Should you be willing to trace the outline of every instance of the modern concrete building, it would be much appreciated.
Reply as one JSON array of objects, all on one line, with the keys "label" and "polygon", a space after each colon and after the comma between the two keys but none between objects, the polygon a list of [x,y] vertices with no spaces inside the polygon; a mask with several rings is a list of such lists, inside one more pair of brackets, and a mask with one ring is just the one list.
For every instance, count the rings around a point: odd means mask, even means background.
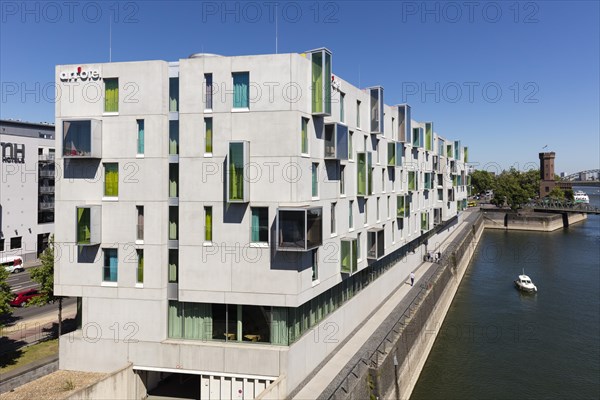
[{"label": "modern concrete building", "polygon": [[57,160],[64,179],[57,180],[57,241],[64,251],[56,266],[55,291],[60,295],[80,297],[81,328],[60,340],[60,368],[109,372],[130,362],[147,390],[169,373],[199,375],[201,398],[252,398],[277,379],[286,394],[299,385],[399,284],[388,279],[406,253],[427,244],[434,249],[436,233],[465,206],[468,189],[467,148],[436,133],[432,122],[412,121],[410,105],[386,106],[383,87],[357,88],[332,73],[332,54],[325,48],[304,53],[226,57],[201,53],[175,62],[154,61],[56,66],[57,84],[73,93],[73,99],[61,98],[56,102]]},{"label": "modern concrete building", "polygon": [[54,125],[24,122],[11,120],[0,120],[0,238],[0,261],[11,256],[21,256],[26,261],[35,259],[47,246],[49,238],[54,230]]}]

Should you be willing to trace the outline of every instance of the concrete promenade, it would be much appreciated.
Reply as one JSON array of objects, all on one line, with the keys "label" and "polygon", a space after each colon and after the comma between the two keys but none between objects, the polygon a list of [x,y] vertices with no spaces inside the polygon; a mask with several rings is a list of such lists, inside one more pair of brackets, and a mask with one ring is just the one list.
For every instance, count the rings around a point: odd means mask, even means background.
[{"label": "concrete promenade", "polygon": [[[408,256],[408,263],[400,262],[398,267],[403,269],[402,274],[405,278],[403,282],[399,282],[399,286],[378,309],[373,312],[369,318],[362,323],[360,328],[344,343],[336,350],[313,376],[301,384],[301,389],[294,394],[292,398],[299,400],[322,398],[328,398],[361,357],[368,358],[372,351],[366,344],[368,340],[372,338],[380,326],[386,322],[391,314],[402,301],[412,302],[411,289],[417,290],[424,276],[428,276],[427,271],[437,265],[430,262],[423,262],[424,245],[421,250]],[[460,214],[457,224],[439,234],[431,240],[428,247],[428,251],[437,251],[437,248],[445,246],[455,238],[465,224],[465,217],[472,213],[468,211]],[[415,275],[415,286],[411,287],[409,277],[411,270]]]}]

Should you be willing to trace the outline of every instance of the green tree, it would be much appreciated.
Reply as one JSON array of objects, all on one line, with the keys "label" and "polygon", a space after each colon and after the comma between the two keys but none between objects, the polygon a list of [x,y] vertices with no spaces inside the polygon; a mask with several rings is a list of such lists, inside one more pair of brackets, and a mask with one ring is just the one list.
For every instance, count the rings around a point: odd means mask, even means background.
[{"label": "green tree", "polygon": [[9,303],[13,300],[14,296],[11,292],[10,286],[7,281],[9,274],[3,267],[0,267],[0,316],[6,316],[10,315],[12,311],[11,307]]},{"label": "green tree", "polygon": [[494,205],[501,206],[508,205],[511,209],[516,210],[523,204],[527,203],[530,197],[534,197],[534,193],[532,189],[531,175],[530,172],[523,174],[511,167],[511,170],[502,172],[496,179],[494,193],[494,197],[491,201]]},{"label": "green tree", "polygon": [[31,270],[30,275],[32,280],[40,284],[40,288],[39,290],[40,296],[34,297],[31,299],[28,305],[43,305],[58,302],[58,330],[59,338],[62,334],[62,296],[55,296],[54,291],[54,239],[52,234],[49,240],[48,246],[42,253],[40,257],[41,264],[42,265]]},{"label": "green tree", "polygon": [[516,175],[519,183],[526,192],[528,198],[533,198],[537,197],[539,192],[540,178],[540,170],[531,170],[521,173],[515,170]]},{"label": "green tree", "polygon": [[565,198],[565,192],[557,186],[555,186],[549,193],[547,197],[557,200],[564,200]]},{"label": "green tree", "polygon": [[574,201],[574,193],[572,189],[566,189],[565,191],[564,189],[565,200],[570,201]]},{"label": "green tree", "polygon": [[495,182],[495,176],[491,172],[480,170],[475,170],[471,175],[471,183],[475,194],[476,193],[480,193],[484,192],[488,190],[493,190]]}]

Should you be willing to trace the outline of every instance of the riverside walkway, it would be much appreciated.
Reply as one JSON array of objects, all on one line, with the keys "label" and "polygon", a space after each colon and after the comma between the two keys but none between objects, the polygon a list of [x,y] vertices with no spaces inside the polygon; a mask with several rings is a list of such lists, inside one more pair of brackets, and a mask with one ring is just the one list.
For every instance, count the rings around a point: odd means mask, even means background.
[{"label": "riverside walkway", "polygon": [[[408,261],[399,263],[398,267],[403,269],[401,276],[405,277],[394,292],[374,311],[348,339],[314,371],[312,375],[299,385],[299,389],[290,397],[297,400],[314,399],[331,399],[361,360],[369,359],[397,321],[392,315],[402,314],[412,303],[420,291],[420,286],[426,282],[438,265],[433,262],[423,262],[424,246],[415,253],[407,255]],[[435,236],[435,249],[431,248],[432,240],[428,249],[436,252],[438,248],[443,248],[453,241],[465,225],[469,223],[474,212],[470,210],[464,212],[459,215],[458,223]],[[415,275],[415,284],[411,287],[409,278],[412,271]]]}]

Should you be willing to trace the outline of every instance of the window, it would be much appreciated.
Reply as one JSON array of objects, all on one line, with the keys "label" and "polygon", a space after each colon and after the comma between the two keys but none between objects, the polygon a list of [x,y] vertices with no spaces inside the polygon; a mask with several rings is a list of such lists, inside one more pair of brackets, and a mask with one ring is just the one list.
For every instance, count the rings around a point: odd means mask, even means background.
[{"label": "window", "polygon": [[212,231],[213,226],[212,221],[212,207],[210,206],[206,206],[208,207],[204,207],[205,217],[205,233],[204,238],[205,242],[212,242],[213,238]]},{"label": "window", "polygon": [[353,160],[354,159],[353,154],[353,132],[351,131],[349,132],[348,149],[349,153],[348,156],[349,160]]},{"label": "window", "polygon": [[376,203],[376,208],[377,222],[379,222],[381,218],[380,217],[380,199],[378,196]]},{"label": "window", "polygon": [[304,154],[308,154],[308,121],[310,121],[306,118],[301,118],[301,153]]},{"label": "window", "polygon": [[322,245],[323,229],[323,216],[322,207],[300,208],[283,208],[279,207],[277,213],[277,249],[284,251],[304,251],[311,250]]},{"label": "window", "polygon": [[365,199],[364,206],[364,210],[363,221],[365,226],[367,225],[368,221],[368,199]]},{"label": "window", "polygon": [[391,231],[392,229],[391,233],[392,243],[395,243],[395,221],[392,221],[391,226]]},{"label": "window", "polygon": [[340,168],[340,195],[345,195],[345,166],[341,165]]},{"label": "window", "polygon": [[139,119],[138,121],[137,119],[137,154],[139,155],[143,155],[144,153],[144,121],[143,119]]},{"label": "window", "polygon": [[118,78],[108,78],[104,79],[105,89],[105,103],[104,112],[118,112],[119,97]]},{"label": "window", "polygon": [[322,49],[311,53],[311,63],[312,103],[312,113],[318,115],[331,115],[331,86],[330,82],[331,78],[331,61],[332,57],[329,51]]},{"label": "window", "polygon": [[178,249],[169,249],[168,254],[168,283],[178,283]]},{"label": "window", "polygon": [[170,206],[169,209],[169,223],[168,240],[178,240],[178,217],[179,219],[178,211],[178,207],[176,206]]},{"label": "window", "polygon": [[137,266],[136,283],[141,284],[143,284],[144,268],[144,258],[143,251],[142,249],[138,249],[136,250],[137,254]]},{"label": "window", "polygon": [[179,77],[171,77],[169,80],[169,112],[178,112],[179,92]]},{"label": "window", "polygon": [[236,141],[229,143],[227,181],[227,196],[228,202],[249,202],[249,181],[245,176],[245,167],[248,163],[249,157],[249,141]]},{"label": "window", "polygon": [[312,279],[313,282],[318,280],[318,249],[314,249],[311,255]]},{"label": "window", "polygon": [[5,241],[5,239],[0,239],[0,252],[4,251]]},{"label": "window", "polygon": [[104,257],[103,282],[117,282],[118,274],[118,253],[117,249],[103,249]]},{"label": "window", "polygon": [[269,232],[268,225],[268,207],[253,207],[251,210],[251,242],[256,243],[268,243]]},{"label": "window", "polygon": [[171,198],[178,198],[178,191],[179,169],[179,163],[169,163],[169,187],[168,196]]},{"label": "window", "polygon": [[212,110],[213,106],[213,80],[212,73],[206,73],[208,74],[204,74],[205,86],[205,110]]},{"label": "window", "polygon": [[359,128],[360,128],[361,122],[360,116],[361,110],[361,102],[357,100],[356,107],[356,127]]},{"label": "window", "polygon": [[77,244],[91,244],[91,235],[90,208],[77,208]]},{"label": "window", "polygon": [[358,233],[357,238],[357,259],[360,260],[361,258],[361,252],[362,240],[361,242],[362,237],[362,233]]},{"label": "window", "polygon": [[118,184],[119,176],[118,167],[118,163],[104,163],[104,176],[105,180],[104,191],[104,196],[109,197],[118,197]]},{"label": "window", "polygon": [[208,154],[212,154],[213,148],[213,119],[211,118],[206,118],[204,119],[205,125],[205,153]]},{"label": "window", "polygon": [[144,206],[136,206],[137,215],[136,240],[143,240],[144,238]]},{"label": "window", "polygon": [[333,236],[336,232],[336,203],[334,202],[335,203],[331,203],[331,233]]},{"label": "window", "polygon": [[319,164],[317,163],[312,163],[312,197],[318,197],[319,192],[318,187],[318,168]]},{"label": "window", "polygon": [[234,92],[233,104],[233,108],[249,108],[249,72],[239,72],[232,74],[233,78]]},{"label": "window", "polygon": [[379,146],[380,140],[376,140],[375,146],[376,146],[375,148],[377,160],[377,164],[380,164],[380,151]]},{"label": "window", "polygon": [[343,239],[340,241],[341,247],[341,265],[340,265],[342,273],[351,274],[356,272],[357,268],[357,255],[356,251],[357,245],[357,239]]},{"label": "window", "polygon": [[345,94],[340,92],[340,122],[344,122],[345,120],[345,107],[344,102],[345,98]]},{"label": "window", "polygon": [[388,196],[387,199],[387,218],[390,219],[391,217],[391,196]]},{"label": "window", "polygon": [[381,182],[382,192],[384,193],[386,192],[385,181],[385,169],[382,169],[381,174]]},{"label": "window", "polygon": [[22,237],[14,237],[10,239],[10,249],[20,249],[22,246]]},{"label": "window", "polygon": [[170,120],[169,123],[169,155],[179,155],[179,120]]},{"label": "window", "polygon": [[349,204],[349,229],[353,229],[354,227],[353,209],[354,205],[354,201],[350,199]]}]

